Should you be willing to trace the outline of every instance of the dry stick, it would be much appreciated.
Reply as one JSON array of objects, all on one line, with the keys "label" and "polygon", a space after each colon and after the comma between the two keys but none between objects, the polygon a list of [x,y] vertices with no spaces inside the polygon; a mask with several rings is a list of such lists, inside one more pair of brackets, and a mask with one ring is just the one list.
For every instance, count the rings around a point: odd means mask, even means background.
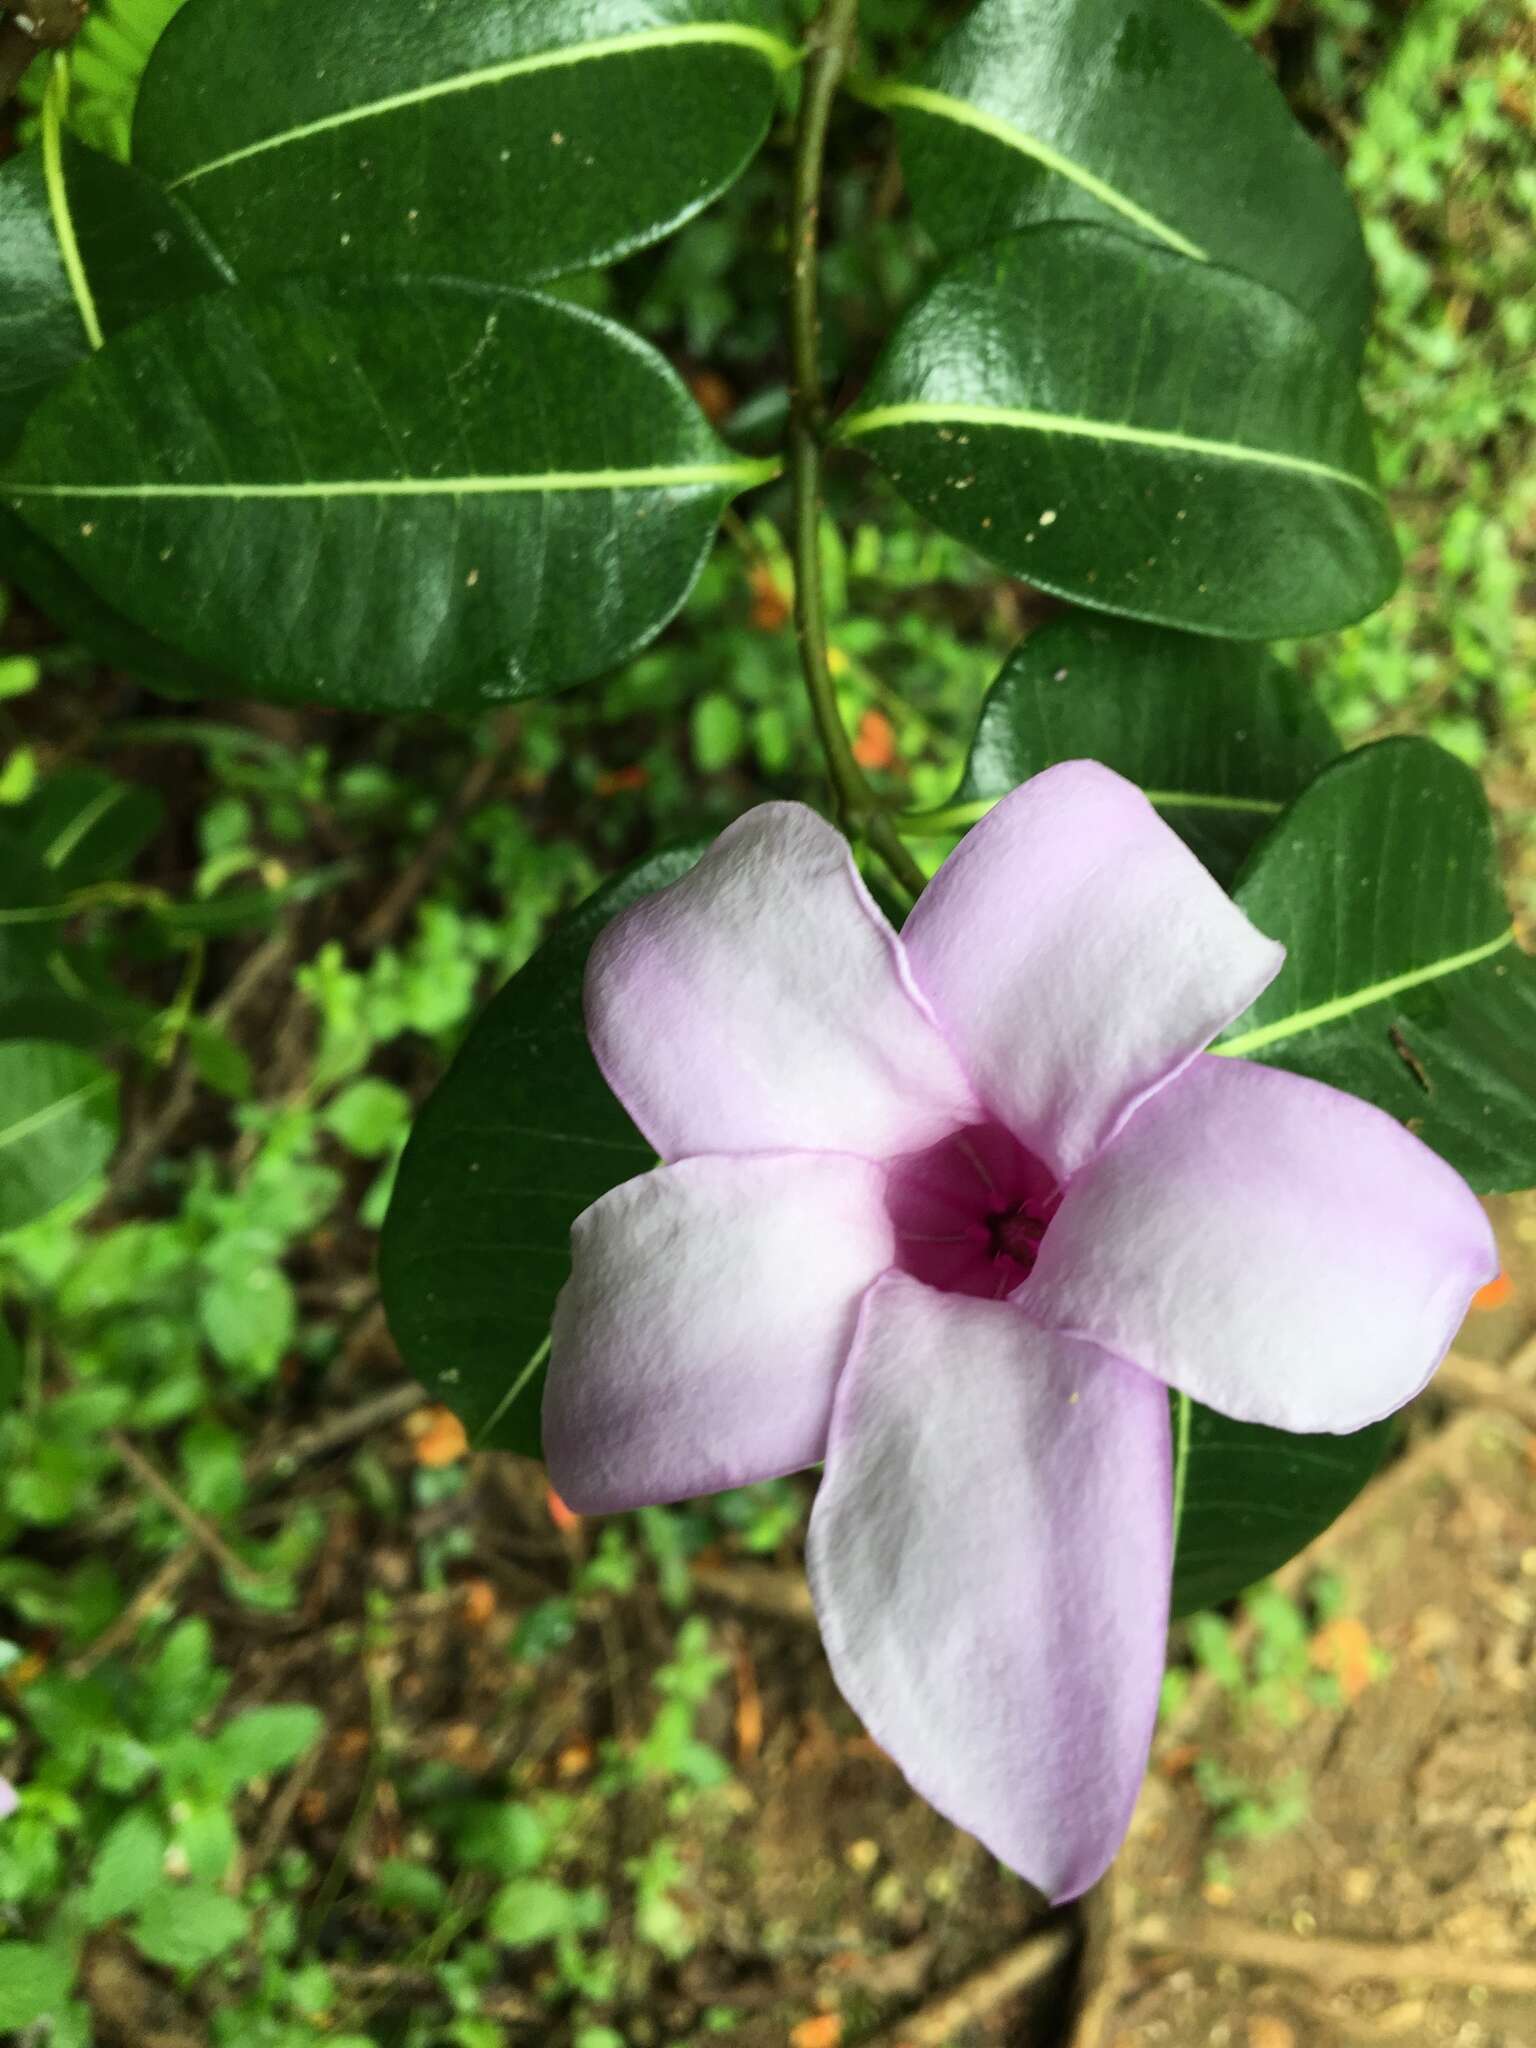
[{"label": "dry stick", "polygon": [[1276,1970],[1303,1976],[1327,1990],[1338,1990],[1364,1979],[1474,1987],[1520,1995],[1536,1995],[1536,1961],[1472,1951],[1458,1952],[1435,1943],[1397,1943],[1293,1936],[1214,1914],[1181,1919],[1152,1914],[1134,1925],[1126,1934],[1127,1945],[1138,1952],[1165,1955],[1171,1952],[1263,1970]]},{"label": "dry stick", "polygon": [[67,1665],[66,1674],[72,1681],[84,1678],[105,1658],[130,1643],[157,1608],[172,1599],[200,1560],[200,1552],[188,1544],[170,1554],[160,1567],[133,1597],[109,1627]]},{"label": "dry stick", "polygon": [[186,1502],[150,1459],[121,1430],[108,1431],[108,1442],[115,1455],[179,1523],[195,1543],[229,1575],[253,1585],[264,1583],[266,1576],[238,1557],[225,1543],[213,1526]]},{"label": "dry stick", "polygon": [[1024,1941],[906,2019],[867,2039],[863,2048],[945,2048],[961,2030],[976,2025],[1006,2001],[1039,1984],[1064,1962],[1075,1940],[1070,1926],[1058,1921],[1032,1933]]},{"label": "dry stick", "polygon": [[1453,1354],[1446,1358],[1433,1383],[1434,1388],[1447,1397],[1465,1404],[1501,1408],[1529,1429],[1536,1430],[1536,1390],[1516,1379],[1512,1369],[1519,1359],[1519,1353],[1510,1366],[1498,1367]]},{"label": "dry stick", "polygon": [[[184,1055],[161,1110],[119,1155],[113,1169],[108,1201],[113,1208],[122,1207],[134,1196],[153,1165],[167,1151],[176,1132],[195,1106],[200,1085],[195,1067]],[[208,1022],[226,1029],[262,991],[268,981],[291,962],[295,943],[286,925],[273,933],[242,962],[222,996],[208,1009]]]},{"label": "dry stick", "polygon": [[[248,1485],[320,1456],[411,1412],[424,1400],[420,1387],[409,1383],[394,1388],[251,1458],[245,1469]],[[78,1655],[67,1668],[70,1678],[83,1678],[105,1658],[126,1646],[157,1607],[173,1598],[200,1561],[201,1551],[191,1544],[171,1554],[107,1629]],[[250,1567],[238,1566],[248,1576]]]},{"label": "dry stick", "polygon": [[453,847],[466,818],[483,802],[519,734],[519,719],[515,710],[503,713],[496,723],[491,751],[476,760],[466,774],[457,794],[406,868],[372,911],[356,935],[359,948],[368,952],[391,940]]}]

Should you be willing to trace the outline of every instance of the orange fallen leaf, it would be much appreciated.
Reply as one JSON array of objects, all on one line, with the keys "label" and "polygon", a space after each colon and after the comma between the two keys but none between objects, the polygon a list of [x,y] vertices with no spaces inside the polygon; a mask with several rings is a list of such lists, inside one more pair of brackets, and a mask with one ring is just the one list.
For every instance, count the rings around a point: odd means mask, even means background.
[{"label": "orange fallen leaf", "polygon": [[1507,1272],[1502,1269],[1495,1279],[1477,1291],[1471,1302],[1472,1310],[1482,1312],[1497,1310],[1507,1305],[1514,1297],[1514,1286]]},{"label": "orange fallen leaf", "polygon": [[738,1760],[744,1766],[752,1764],[760,1752],[763,1738],[763,1716],[761,1698],[756,1679],[755,1667],[749,1647],[744,1640],[738,1643],[734,1651],[733,1660],[737,1700],[734,1722]]},{"label": "orange fallen leaf", "polygon": [[890,768],[896,760],[895,734],[889,719],[877,708],[866,709],[861,719],[852,749],[856,761],[860,767],[870,771]]},{"label": "orange fallen leaf", "polygon": [[433,1469],[444,1468],[457,1462],[466,1455],[468,1448],[467,1434],[461,1421],[446,1407],[436,1406],[419,1412],[410,1425],[416,1460],[420,1465]]},{"label": "orange fallen leaf", "polygon": [[486,1626],[495,1614],[497,1603],[495,1588],[488,1579],[478,1578],[466,1582],[463,1588],[463,1618],[470,1627],[480,1628]]},{"label": "orange fallen leaf", "polygon": [[749,621],[754,630],[764,632],[779,631],[788,621],[792,608],[792,600],[767,564],[758,563],[749,570],[748,581],[752,599]]},{"label": "orange fallen leaf", "polygon": [[556,1528],[566,1535],[580,1529],[582,1517],[569,1508],[552,1486],[547,1493],[547,1506],[550,1517]]},{"label": "orange fallen leaf", "polygon": [[1371,1636],[1358,1617],[1340,1616],[1319,1631],[1311,1646],[1312,1661],[1320,1669],[1336,1677],[1346,1700],[1354,1701],[1370,1686],[1374,1675]]},{"label": "orange fallen leaf", "polygon": [[736,400],[733,388],[727,380],[717,372],[709,369],[703,369],[694,373],[688,380],[691,393],[708,420],[714,425],[720,425],[735,408]]},{"label": "orange fallen leaf", "polygon": [[594,1754],[592,1743],[584,1737],[578,1737],[565,1745],[558,1753],[556,1760],[558,1774],[563,1778],[572,1778],[584,1774],[591,1766]]},{"label": "orange fallen leaf", "polygon": [[842,2019],[837,2014],[822,2014],[798,2023],[790,2032],[790,2048],[839,2048],[842,2038]]}]

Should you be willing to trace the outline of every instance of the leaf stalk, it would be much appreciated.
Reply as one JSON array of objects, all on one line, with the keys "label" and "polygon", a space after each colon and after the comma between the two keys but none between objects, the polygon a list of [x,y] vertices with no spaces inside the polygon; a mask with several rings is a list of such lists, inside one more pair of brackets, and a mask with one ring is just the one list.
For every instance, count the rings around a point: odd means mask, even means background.
[{"label": "leaf stalk", "polygon": [[789,308],[791,387],[789,464],[793,496],[791,548],[795,574],[795,622],[802,670],[842,825],[851,838],[865,840],[901,886],[916,897],[927,880],[860,768],[841,720],[828,654],[828,623],[820,547],[822,452],[827,413],[819,357],[820,318],[818,257],[822,190],[828,127],[838,86],[852,59],[859,0],[828,0],[812,34],[804,75],[793,162]]}]

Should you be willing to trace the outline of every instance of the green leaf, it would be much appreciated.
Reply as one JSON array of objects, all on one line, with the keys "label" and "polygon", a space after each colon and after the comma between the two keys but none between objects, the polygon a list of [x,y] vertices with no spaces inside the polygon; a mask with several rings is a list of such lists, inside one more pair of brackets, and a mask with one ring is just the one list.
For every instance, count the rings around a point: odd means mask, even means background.
[{"label": "green leaf", "polygon": [[486,1914],[486,1928],[492,1939],[512,1948],[530,1947],[565,1935],[591,1931],[606,1917],[606,1899],[598,1888],[572,1889],[546,1879],[527,1877],[510,1880],[493,1898]]},{"label": "green leaf", "polygon": [[1357,364],[1370,315],[1371,277],[1360,228],[1343,179],[1295,122],[1264,66],[1211,8],[1180,0],[1072,0],[982,0],[908,80],[874,84],[864,95],[893,113],[901,136],[904,169],[919,217],[945,250],[967,249],[1048,218],[1071,218],[1128,228],[1168,250],[1226,265],[1288,296]]},{"label": "green leaf", "polygon": [[213,1739],[214,1764],[236,1787],[287,1769],[311,1748],[324,1730],[323,1716],[314,1707],[300,1703],[247,1709],[233,1717]]},{"label": "green leaf", "polygon": [[1494,829],[1480,781],[1470,769],[1425,739],[1389,739],[1357,751],[1323,772],[1262,843],[1239,880],[1235,898],[1259,928],[1288,946],[1283,972],[1216,1048],[1286,1068],[1362,1096],[1406,1123],[1483,1193],[1528,1188],[1536,1176],[1536,962],[1516,945],[1500,883]]},{"label": "green leaf", "polygon": [[76,888],[123,874],[160,828],[165,804],[156,790],[124,782],[95,768],[69,769],[47,778],[31,798],[10,813],[10,824],[37,858],[65,887]]},{"label": "green leaf", "polygon": [[557,301],[424,281],[343,291],[314,280],[209,297],[163,312],[110,343],[40,405],[0,483],[5,503],[115,613],[193,661],[271,697],[386,709],[481,705],[575,682],[614,665],[661,630],[692,588],[727,500],[775,469],[731,455],[664,360],[621,327]]},{"label": "green leaf", "polygon": [[385,1081],[370,1076],[349,1086],[328,1105],[320,1121],[351,1151],[361,1157],[376,1158],[387,1152],[409,1123],[411,1103],[404,1091]]},{"label": "green leaf", "polygon": [[249,1928],[249,1913],[245,1906],[202,1883],[176,1886],[166,1885],[148,1897],[131,1926],[131,1939],[146,1959],[178,1971],[193,1971],[222,1956],[244,1938]]},{"label": "green leaf", "polygon": [[1040,626],[1012,655],[984,700],[960,785],[947,805],[906,823],[943,830],[969,827],[1014,787],[1055,763],[1082,757],[1102,762],[1141,786],[1167,821],[1224,884],[1232,882],[1244,857],[1296,794],[1339,751],[1336,738],[1310,690],[1261,648],[1214,642],[1132,622],[1069,615]]},{"label": "green leaf", "polygon": [[96,1058],[74,1047],[21,1040],[0,1044],[0,1233],[16,1229],[60,1205],[106,1165],[117,1138],[117,1080]]},{"label": "green leaf", "polygon": [[259,1254],[243,1249],[236,1240],[200,1295],[199,1310],[204,1334],[219,1357],[227,1364],[265,1379],[275,1372],[296,1330],[297,1311],[292,1288],[281,1268]]},{"label": "green leaf", "polygon": [[[106,334],[119,331],[164,305],[219,287],[226,281],[181,211],[148,177],[70,141],[65,143],[57,189],[50,194],[43,150],[25,150],[0,167],[0,448],[10,445],[36,400],[92,352],[86,323],[94,318]],[[59,234],[61,225],[80,270],[73,282]]]},{"label": "green leaf", "polygon": [[143,83],[135,124],[135,157],[197,213],[221,248],[247,275],[281,270],[422,271],[501,283],[542,279],[607,262],[669,234],[735,181],[762,143],[776,102],[778,76],[798,54],[775,32],[777,12],[752,0],[522,0],[512,7],[448,0],[424,15],[418,0],[374,0],[364,24],[351,11],[294,0],[191,0],[158,45]]},{"label": "green leaf", "polygon": [[619,910],[686,873],[703,851],[703,843],[662,852],[628,870],[573,913],[485,1010],[448,1073],[420,1114],[402,1160],[381,1242],[380,1277],[390,1329],[406,1363],[435,1396],[460,1415],[478,1442],[539,1456],[539,1406],[550,1316],[569,1267],[569,1226],[602,1193],[649,1168],[655,1157],[603,1080],[589,1049],[582,1015],[581,988],[586,959],[598,932]]},{"label": "green leaf", "polygon": [[58,1950],[16,1941],[0,1941],[0,2028],[7,2031],[25,2028],[58,2012],[66,2002],[76,1974],[72,1958]]},{"label": "green leaf", "polygon": [[1348,365],[1288,300],[1234,272],[1166,252],[1113,229],[1067,224],[1038,227],[957,262],[899,323],[857,408],[840,423],[842,437],[864,442],[916,509],[1014,575],[1099,610],[1240,640],[1293,636],[1337,628],[1381,604],[1397,581],[1397,554],[1375,475],[1370,436]]},{"label": "green leaf", "polygon": [[425,1919],[440,1920],[449,1907],[449,1892],[442,1879],[430,1867],[401,1858],[389,1858],[380,1863],[372,1881],[370,1896],[372,1905],[380,1911],[407,1913]]},{"label": "green leaf", "polygon": [[100,1844],[79,1906],[87,1926],[97,1927],[138,1907],[163,1880],[167,1836],[159,1820],[145,1809],[131,1809],[110,1828]]},{"label": "green leaf", "polygon": [[1175,1545],[1172,1610],[1175,1617],[1220,1604],[1279,1567],[1329,1526],[1378,1469],[1394,1428],[1392,1417],[1351,1435],[1299,1435],[1234,1421],[1176,1394],[1173,1398],[1175,1434]]}]

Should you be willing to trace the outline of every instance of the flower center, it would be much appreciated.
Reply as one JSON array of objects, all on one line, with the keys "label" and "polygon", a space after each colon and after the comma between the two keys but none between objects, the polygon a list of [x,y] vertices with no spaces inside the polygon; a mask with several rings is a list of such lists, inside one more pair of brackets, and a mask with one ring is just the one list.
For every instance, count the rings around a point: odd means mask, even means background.
[{"label": "flower center", "polygon": [[1062,1196],[1049,1169],[998,1124],[982,1124],[958,1131],[922,1153],[895,1160],[888,1171],[887,1204],[896,1235],[896,1264],[914,1277],[941,1290],[1001,1299],[1014,1292],[1028,1277]]}]

